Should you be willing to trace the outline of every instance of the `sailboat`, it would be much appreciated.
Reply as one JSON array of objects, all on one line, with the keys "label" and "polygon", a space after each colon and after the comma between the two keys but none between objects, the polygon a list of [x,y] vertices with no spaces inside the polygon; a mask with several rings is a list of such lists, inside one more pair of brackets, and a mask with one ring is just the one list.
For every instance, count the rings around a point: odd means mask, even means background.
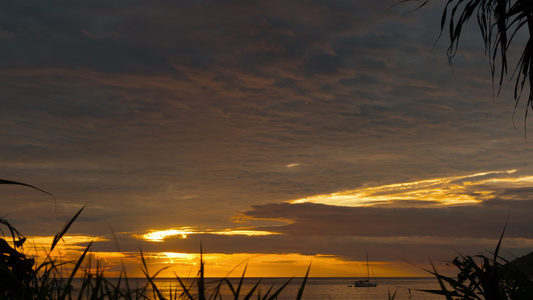
[{"label": "sailboat", "polygon": [[368,254],[366,255],[367,263],[367,279],[365,280],[355,280],[353,286],[356,287],[377,287],[377,283],[375,282],[370,282],[369,271]]}]

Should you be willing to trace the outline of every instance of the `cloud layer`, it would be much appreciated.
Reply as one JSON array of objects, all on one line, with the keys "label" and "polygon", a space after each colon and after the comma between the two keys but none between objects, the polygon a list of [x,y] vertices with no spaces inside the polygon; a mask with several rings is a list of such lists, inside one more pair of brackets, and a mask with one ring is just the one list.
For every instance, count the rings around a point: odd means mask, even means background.
[{"label": "cloud layer", "polygon": [[[510,210],[508,237],[521,254],[528,248],[531,204],[531,141],[524,139],[520,112],[514,120],[510,90],[505,87],[494,101],[488,65],[476,31],[468,38],[454,60],[453,72],[445,56],[446,39],[436,43],[441,6],[435,2],[418,12],[405,15],[410,5],[391,7],[396,1],[301,0],[297,1],[107,1],[42,3],[38,1],[6,2],[0,11],[0,91],[2,95],[0,161],[4,178],[33,184],[53,193],[58,200],[57,210],[49,196],[17,187],[2,187],[2,214],[27,235],[53,235],[83,204],[88,206],[71,230],[82,235],[108,236],[112,226],[127,251],[135,251],[140,244],[155,251],[197,251],[200,238],[221,252],[332,254],[351,260],[371,247],[380,260],[395,260],[390,244],[404,254],[415,248],[418,256],[439,255],[442,245],[431,240],[434,236],[451,246],[488,247],[498,237]],[[198,233],[184,239],[172,238],[156,245],[131,236],[183,227],[196,228]],[[206,233],[228,230],[263,230],[283,234],[263,236],[224,236]],[[343,203],[319,201],[334,195],[345,197]],[[448,197],[456,206],[443,207],[439,193]],[[412,184],[407,192],[391,191],[401,183]],[[114,251],[112,244],[101,243],[102,251]],[[516,173],[490,173],[496,170]]]}]

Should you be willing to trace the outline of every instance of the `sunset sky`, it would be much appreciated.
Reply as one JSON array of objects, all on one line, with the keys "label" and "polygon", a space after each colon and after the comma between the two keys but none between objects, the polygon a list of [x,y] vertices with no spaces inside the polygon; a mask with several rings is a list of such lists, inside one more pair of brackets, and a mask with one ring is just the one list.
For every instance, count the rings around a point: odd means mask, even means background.
[{"label": "sunset sky", "polygon": [[[392,7],[396,0],[353,0],[237,1],[233,0],[133,1],[0,1],[0,157],[2,169],[0,178],[28,183],[54,194],[57,204],[51,196],[24,187],[2,185],[1,215],[32,240],[36,247],[41,249],[83,205],[87,205],[60,248],[62,257],[75,257],[93,239],[93,255],[106,265],[111,275],[124,263],[131,277],[140,275],[139,254],[141,248],[153,271],[169,266],[162,276],[196,276],[199,253],[202,243],[208,276],[240,276],[246,262],[248,276],[302,276],[311,262],[311,276],[366,276],[365,254],[369,255],[375,276],[426,276],[420,268],[454,258],[457,253],[486,254],[493,250],[509,217],[501,254],[510,259],[533,251],[533,120],[524,125],[525,102],[520,102],[514,115],[513,82],[506,78],[499,96],[493,88],[489,65],[476,24],[466,30],[451,67],[446,56],[447,34],[437,40],[444,1],[435,1],[413,14],[413,3]],[[513,67],[520,55],[512,55],[509,64]]]}]

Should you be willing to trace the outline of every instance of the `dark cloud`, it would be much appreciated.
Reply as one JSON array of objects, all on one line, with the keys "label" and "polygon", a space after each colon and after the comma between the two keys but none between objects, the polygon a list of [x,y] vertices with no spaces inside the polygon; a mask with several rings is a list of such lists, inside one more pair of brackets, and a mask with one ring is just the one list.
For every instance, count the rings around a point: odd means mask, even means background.
[{"label": "dark cloud", "polygon": [[[533,188],[529,187],[508,188],[503,187],[492,191],[493,199],[484,202],[485,205],[508,205],[513,207],[517,207],[526,208],[533,197]],[[479,192],[484,189],[482,187]],[[490,191],[490,188],[485,189]]]},{"label": "dark cloud", "polygon": [[260,228],[264,230],[299,236],[344,236],[367,237],[398,237],[421,236],[468,238],[494,238],[503,230],[507,217],[514,208],[509,221],[509,225],[512,229],[507,232],[508,237],[528,238],[532,237],[527,229],[533,217],[525,213],[521,208],[528,207],[533,210],[533,204],[530,200],[520,206],[521,210],[509,203],[504,207],[484,207],[479,205],[438,208],[405,208],[365,207],[343,207],[318,204],[269,204],[254,206],[252,211],[243,212],[247,217],[259,219],[274,219],[287,220],[290,224],[284,226]]},{"label": "dark cloud", "polygon": [[[167,63],[165,58],[150,49],[144,43],[134,43],[119,29],[125,24],[119,24],[125,21],[118,16],[108,15],[109,11],[98,11],[95,5],[86,7],[62,1],[47,5],[38,2],[12,3],[3,6],[1,27],[8,32],[13,32],[13,36],[5,38],[0,49],[3,54],[1,64],[6,68],[46,68],[91,69],[106,72],[131,72],[148,74],[161,72],[174,75],[180,74]],[[107,36],[99,36],[99,30],[104,31]]]}]

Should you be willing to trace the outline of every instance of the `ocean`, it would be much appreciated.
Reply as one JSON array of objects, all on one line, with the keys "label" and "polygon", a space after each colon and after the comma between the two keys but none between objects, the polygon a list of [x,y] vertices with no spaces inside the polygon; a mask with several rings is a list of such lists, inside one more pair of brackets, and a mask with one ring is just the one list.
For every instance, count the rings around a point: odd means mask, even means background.
[{"label": "ocean", "polygon": [[[422,289],[439,289],[438,281],[434,278],[425,278],[376,278],[374,281],[378,283],[378,287],[353,287],[354,278],[308,278],[303,295],[303,299],[315,300],[322,299],[328,299],[341,300],[345,299],[386,300],[396,292],[395,300],[412,299],[428,300],[441,299],[445,297],[418,291]],[[272,287],[272,292],[278,289],[290,279],[288,278],[245,278],[243,286],[242,286],[239,299],[243,298],[253,287],[260,280],[259,290],[256,290],[252,299],[257,299],[258,291],[263,295]],[[157,287],[165,297],[174,299],[179,285],[176,279],[168,279],[160,278],[155,280]],[[296,299],[298,292],[304,278],[294,278],[291,282],[276,299],[284,300]],[[205,278],[208,289],[216,286],[221,279]],[[222,299],[232,299],[233,295],[229,288],[224,288],[222,291]],[[146,279],[130,279],[134,286],[142,286],[146,283]],[[240,278],[231,278],[230,280],[236,288]],[[207,292],[208,296],[213,293]],[[149,290],[148,295],[153,291]]]}]

